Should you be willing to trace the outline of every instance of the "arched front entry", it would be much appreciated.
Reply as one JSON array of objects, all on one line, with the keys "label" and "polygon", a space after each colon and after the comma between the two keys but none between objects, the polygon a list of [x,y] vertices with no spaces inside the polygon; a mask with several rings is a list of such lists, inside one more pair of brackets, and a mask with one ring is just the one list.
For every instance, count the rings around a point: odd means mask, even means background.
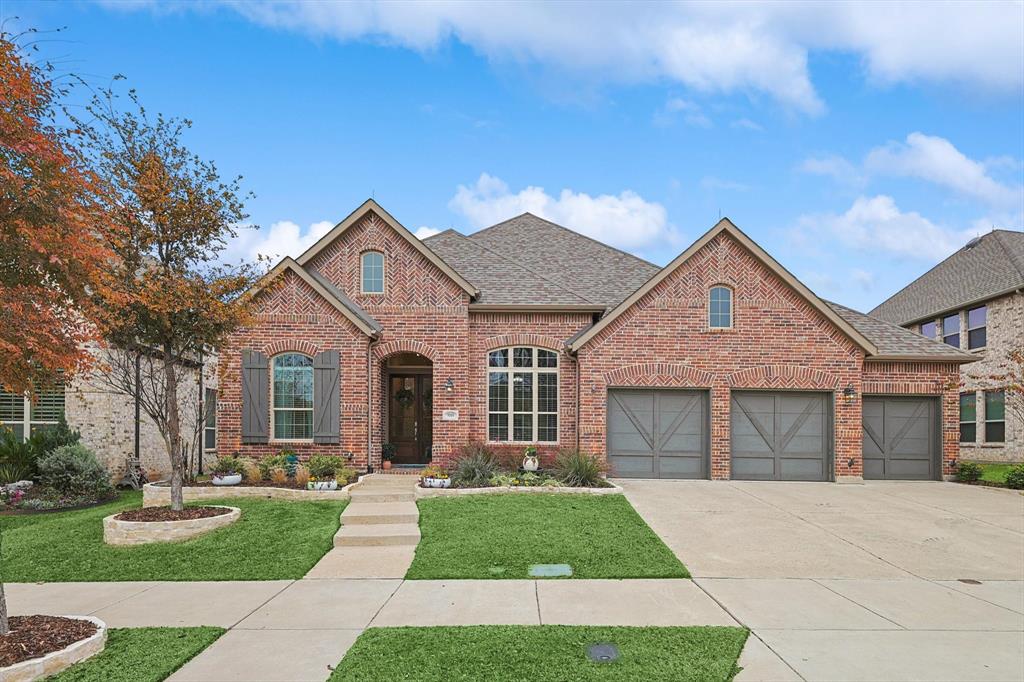
[{"label": "arched front entry", "polygon": [[401,352],[389,356],[385,363],[385,392],[386,428],[383,442],[392,444],[395,448],[393,465],[423,465],[430,461],[433,425],[433,365],[429,357],[411,352]]}]

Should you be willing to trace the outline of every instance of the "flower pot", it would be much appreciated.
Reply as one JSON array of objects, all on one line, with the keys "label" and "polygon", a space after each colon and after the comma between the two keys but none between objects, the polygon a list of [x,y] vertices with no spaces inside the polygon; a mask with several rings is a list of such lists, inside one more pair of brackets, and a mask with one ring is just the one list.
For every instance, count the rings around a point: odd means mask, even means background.
[{"label": "flower pot", "polygon": [[332,480],[328,481],[311,481],[307,483],[307,489],[312,490],[336,490],[338,486],[337,480]]},{"label": "flower pot", "polygon": [[525,471],[529,471],[533,472],[539,470],[539,460],[537,456],[533,455],[528,455],[523,458],[522,466]]},{"label": "flower pot", "polygon": [[451,478],[444,478],[424,477],[422,480],[424,487],[433,488],[448,488],[451,484]]},{"label": "flower pot", "polygon": [[238,473],[239,474],[231,474],[222,476],[220,475],[214,474],[212,481],[213,485],[220,486],[231,486],[240,484],[242,480],[242,474]]},{"label": "flower pot", "polygon": [[392,467],[392,462],[389,460],[384,460],[382,463],[382,469],[385,470],[390,470]]}]

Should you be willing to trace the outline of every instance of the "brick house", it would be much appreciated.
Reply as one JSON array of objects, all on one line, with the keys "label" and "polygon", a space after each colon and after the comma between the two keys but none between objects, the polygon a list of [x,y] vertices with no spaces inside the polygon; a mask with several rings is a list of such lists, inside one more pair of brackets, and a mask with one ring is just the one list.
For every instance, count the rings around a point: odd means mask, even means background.
[{"label": "brick house", "polygon": [[331,453],[349,458],[355,467],[380,467],[382,444],[395,445],[397,466],[450,461],[460,446],[475,440],[518,453],[531,444],[547,459],[561,448],[578,447],[605,457],[613,476],[819,480],[849,481],[864,478],[939,478],[952,473],[959,452],[956,377],[969,354],[817,297],[727,219],[723,219],[664,269],[527,213],[468,236],[450,230],[421,241],[370,199],[297,259],[285,258],[250,293],[258,309],[254,325],[233,335],[220,356],[218,430],[220,452],[257,457],[289,448],[300,454]]},{"label": "brick house", "polygon": [[[1014,409],[1007,409],[1007,396],[1002,386],[986,377],[1005,373],[1008,351],[1024,349],[1024,231],[995,230],[976,238],[871,311],[873,315],[970,353],[977,361],[963,367],[959,400],[960,446],[963,458],[984,461],[1024,462],[1024,425],[1016,418]],[[1009,401],[1021,399],[1010,395]]]}]

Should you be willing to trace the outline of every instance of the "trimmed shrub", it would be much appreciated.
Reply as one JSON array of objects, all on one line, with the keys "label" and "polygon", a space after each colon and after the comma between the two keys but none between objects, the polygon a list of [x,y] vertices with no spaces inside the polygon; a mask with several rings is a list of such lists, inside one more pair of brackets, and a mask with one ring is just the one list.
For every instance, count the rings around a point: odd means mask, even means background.
[{"label": "trimmed shrub", "polygon": [[607,484],[602,476],[604,468],[600,460],[595,456],[578,449],[561,449],[555,460],[553,471],[555,477],[562,481],[565,485],[573,487],[605,487]]},{"label": "trimmed shrub", "polygon": [[114,492],[109,473],[96,458],[93,452],[82,444],[60,446],[39,460],[39,473],[40,483],[62,497],[72,497],[78,499],[97,500],[112,496]]},{"label": "trimmed shrub", "polygon": [[340,486],[344,486],[355,481],[357,477],[357,473],[356,470],[350,467],[344,467],[335,472],[335,478]]},{"label": "trimmed shrub", "polygon": [[462,447],[451,469],[451,478],[455,487],[489,487],[491,478],[498,472],[498,460],[490,449],[482,443],[472,443]]},{"label": "trimmed shrub", "polygon": [[44,456],[59,447],[67,445],[75,445],[80,442],[81,436],[77,430],[72,430],[62,415],[56,425],[39,428],[30,436],[28,443],[37,458]]},{"label": "trimmed shrub", "polygon": [[962,461],[958,463],[957,474],[957,479],[962,482],[976,482],[981,478],[982,472],[982,468],[978,463],[967,461]]},{"label": "trimmed shrub", "polygon": [[287,463],[284,453],[262,458],[257,463],[261,480],[268,481],[272,480],[273,471],[276,469],[284,470]]},{"label": "trimmed shrub", "polygon": [[1018,490],[1024,490],[1024,463],[1013,465],[1006,475],[1005,482],[1008,488]]},{"label": "trimmed shrub", "polygon": [[244,474],[246,469],[245,465],[238,457],[230,456],[223,456],[218,458],[212,469],[212,473],[221,477],[236,474]]},{"label": "trimmed shrub", "polygon": [[309,458],[307,465],[309,476],[321,481],[336,479],[336,473],[343,468],[343,462],[340,457],[328,455],[314,455]]}]

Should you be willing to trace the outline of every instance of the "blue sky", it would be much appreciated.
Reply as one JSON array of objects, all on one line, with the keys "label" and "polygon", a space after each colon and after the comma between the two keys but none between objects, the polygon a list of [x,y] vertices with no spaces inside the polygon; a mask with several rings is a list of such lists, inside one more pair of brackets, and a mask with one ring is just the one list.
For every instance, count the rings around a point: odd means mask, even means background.
[{"label": "blue sky", "polygon": [[1021,230],[1024,215],[1024,6],[1020,3],[946,5],[636,4],[278,4],[34,3],[0,0],[0,17],[19,17],[11,27],[66,28],[56,41],[42,44],[44,54],[99,85],[121,72],[149,109],[193,119],[188,143],[227,175],[240,174],[257,197],[247,205],[260,231],[245,233],[231,253],[247,257],[257,252],[294,255],[371,195],[413,231],[453,228],[468,233],[527,209],[664,265],[725,214],[819,294],[861,309],[870,309],[978,233],[995,226]]}]

